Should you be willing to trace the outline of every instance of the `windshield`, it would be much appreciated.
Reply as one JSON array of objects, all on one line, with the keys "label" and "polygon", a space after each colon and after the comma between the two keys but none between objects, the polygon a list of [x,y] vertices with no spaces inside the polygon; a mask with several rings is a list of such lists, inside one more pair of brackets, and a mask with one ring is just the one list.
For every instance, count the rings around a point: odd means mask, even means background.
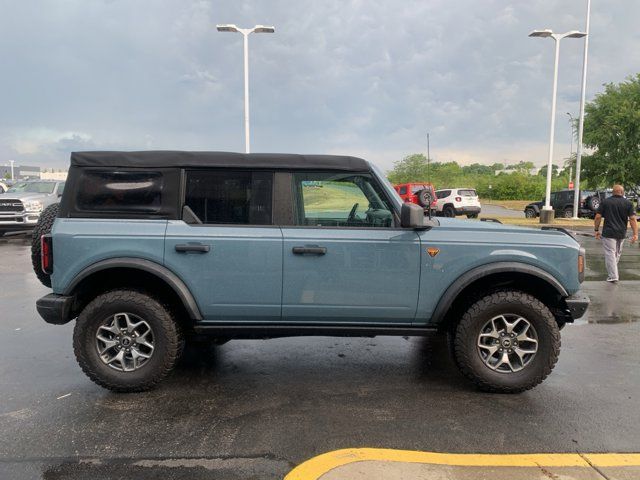
[{"label": "windshield", "polygon": [[49,194],[53,193],[55,183],[51,182],[23,182],[15,185],[6,192],[9,193],[19,193],[17,192],[36,193]]},{"label": "windshield", "polygon": [[389,197],[394,204],[394,205],[399,213],[403,202],[398,193],[394,188],[382,171],[374,164],[370,163],[370,165],[375,175],[381,183],[383,188],[385,189]]},{"label": "windshield", "polygon": [[425,185],[414,185],[411,187],[411,191],[413,195],[414,194],[428,187]]},{"label": "windshield", "polygon": [[469,197],[476,197],[477,195],[476,191],[473,189],[460,189],[459,191],[458,189],[458,194],[462,196]]}]

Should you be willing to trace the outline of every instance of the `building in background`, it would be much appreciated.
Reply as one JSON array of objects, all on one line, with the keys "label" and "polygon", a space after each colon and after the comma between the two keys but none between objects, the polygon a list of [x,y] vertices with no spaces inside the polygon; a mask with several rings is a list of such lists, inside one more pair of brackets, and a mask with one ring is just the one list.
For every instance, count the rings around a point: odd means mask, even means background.
[{"label": "building in background", "polygon": [[[15,180],[35,180],[39,179],[48,180],[66,180],[67,174],[67,170],[61,169],[42,168],[38,166],[15,165],[13,166]],[[0,179],[11,179],[11,165],[0,165]]]}]

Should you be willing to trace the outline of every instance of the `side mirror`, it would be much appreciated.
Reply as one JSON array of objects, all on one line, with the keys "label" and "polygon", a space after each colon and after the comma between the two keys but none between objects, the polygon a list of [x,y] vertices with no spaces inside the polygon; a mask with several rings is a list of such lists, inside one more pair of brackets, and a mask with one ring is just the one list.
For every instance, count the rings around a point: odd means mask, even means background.
[{"label": "side mirror", "polygon": [[423,208],[415,204],[411,203],[403,203],[401,209],[401,228],[419,228],[424,227],[424,212]]}]

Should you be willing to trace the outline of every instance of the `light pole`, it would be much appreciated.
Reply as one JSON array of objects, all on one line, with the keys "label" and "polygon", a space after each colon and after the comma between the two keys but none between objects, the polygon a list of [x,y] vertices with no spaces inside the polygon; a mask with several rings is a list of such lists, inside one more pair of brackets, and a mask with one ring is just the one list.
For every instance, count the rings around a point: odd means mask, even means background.
[{"label": "light pole", "polygon": [[11,180],[13,181],[15,180],[14,175],[14,160],[9,160],[11,165]]},{"label": "light pole", "polygon": [[583,58],[582,84],[581,91],[580,114],[579,118],[576,161],[576,178],[574,186],[575,191],[574,195],[573,218],[578,219],[578,206],[580,187],[580,175],[583,139],[584,117],[586,86],[588,55],[590,24],[591,0],[587,0],[586,27],[586,35],[584,47]]},{"label": "light pole", "polygon": [[570,120],[571,129],[570,148],[570,156],[569,158],[571,162],[571,160],[573,152],[573,148],[574,128],[574,118],[570,112],[565,113],[569,116]]},{"label": "light pole", "polygon": [[552,96],[550,136],[548,154],[548,162],[546,184],[545,204],[540,213],[540,223],[552,223],[553,219],[553,210],[550,204],[553,153],[556,110],[557,88],[560,41],[564,38],[580,38],[585,37],[586,33],[575,30],[559,34],[554,33],[551,29],[544,30],[534,30],[528,35],[531,37],[537,37],[546,38],[551,37],[555,43],[554,70]]},{"label": "light pole", "polygon": [[249,109],[249,74],[248,51],[248,36],[252,33],[274,33],[276,29],[272,26],[257,25],[252,28],[240,28],[233,24],[227,24],[223,25],[217,25],[217,30],[220,32],[234,32],[243,34],[244,46],[244,110],[245,132],[245,152],[250,154],[250,132]]}]

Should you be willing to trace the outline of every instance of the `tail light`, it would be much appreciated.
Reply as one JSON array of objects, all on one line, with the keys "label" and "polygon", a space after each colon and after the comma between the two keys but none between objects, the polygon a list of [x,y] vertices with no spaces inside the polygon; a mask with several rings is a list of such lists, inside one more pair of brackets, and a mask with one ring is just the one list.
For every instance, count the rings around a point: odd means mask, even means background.
[{"label": "tail light", "polygon": [[50,275],[53,271],[53,256],[52,235],[41,235],[41,267],[43,272]]},{"label": "tail light", "polygon": [[462,200],[462,198],[460,197],[455,197],[455,201],[457,202],[461,202]]}]

